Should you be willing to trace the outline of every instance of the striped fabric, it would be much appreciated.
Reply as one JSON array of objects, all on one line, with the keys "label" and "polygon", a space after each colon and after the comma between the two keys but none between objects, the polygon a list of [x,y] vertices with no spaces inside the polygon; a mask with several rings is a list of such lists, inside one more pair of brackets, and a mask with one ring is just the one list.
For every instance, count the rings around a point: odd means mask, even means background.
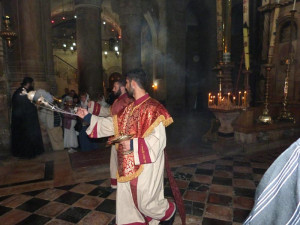
[{"label": "striped fabric", "polygon": [[300,224],[300,165],[299,167],[300,159],[300,139],[299,139],[282,153],[265,173],[256,191],[254,206],[248,218],[244,223],[244,225],[295,225]]}]

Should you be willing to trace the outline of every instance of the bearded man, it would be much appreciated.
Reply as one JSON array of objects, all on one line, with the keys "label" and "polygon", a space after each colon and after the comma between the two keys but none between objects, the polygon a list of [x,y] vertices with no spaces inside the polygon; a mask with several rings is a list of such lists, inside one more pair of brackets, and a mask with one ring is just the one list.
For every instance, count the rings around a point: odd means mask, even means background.
[{"label": "bearded man", "polygon": [[[116,115],[123,111],[125,107],[131,103],[132,103],[133,99],[129,97],[126,91],[126,80],[122,78],[114,82],[113,86],[113,90],[112,90],[116,98],[114,102],[111,107],[102,107],[101,104],[97,103],[93,101],[90,101],[88,107],[89,105],[88,112],[89,112],[94,115],[103,117],[107,117]],[[115,189],[117,188],[117,178],[116,180],[117,172],[118,165],[117,152],[114,144],[111,148],[110,165],[111,186],[114,190]]]},{"label": "bearded man", "polygon": [[104,137],[114,135],[116,139],[122,134],[133,135],[131,140],[124,141],[116,145],[118,157],[118,172],[117,179],[118,183],[116,205],[116,224],[128,225],[139,224],[173,224],[176,208],[175,203],[167,200],[164,196],[164,170],[165,156],[164,149],[166,145],[166,137],[165,128],[173,122],[172,118],[164,107],[157,101],[152,98],[145,92],[146,84],[146,75],[142,69],[136,69],[129,72],[126,77],[126,88],[129,95],[132,95],[135,101],[130,104],[120,113],[112,117],[99,117],[89,114],[87,110],[79,109],[77,114],[85,120],[90,122],[90,126],[87,130],[87,134],[96,138]]}]

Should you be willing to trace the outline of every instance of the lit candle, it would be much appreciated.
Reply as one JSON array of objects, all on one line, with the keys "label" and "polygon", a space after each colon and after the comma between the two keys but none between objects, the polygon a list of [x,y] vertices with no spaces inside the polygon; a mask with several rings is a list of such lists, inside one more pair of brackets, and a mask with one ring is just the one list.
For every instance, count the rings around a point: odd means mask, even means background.
[{"label": "lit candle", "polygon": [[293,9],[294,10],[295,10],[296,4],[296,0],[294,0]]},{"label": "lit candle", "polygon": [[238,102],[238,106],[240,106],[241,95],[241,91],[239,91]]},{"label": "lit candle", "polygon": [[244,106],[244,97],[242,97],[242,106]]},{"label": "lit candle", "polygon": [[236,105],[236,98],[237,97],[233,96],[233,104]]},{"label": "lit candle", "polygon": [[211,93],[209,93],[208,96],[208,104],[209,106],[211,95]]},{"label": "lit candle", "polygon": [[230,92],[228,92],[228,103],[230,100]]}]

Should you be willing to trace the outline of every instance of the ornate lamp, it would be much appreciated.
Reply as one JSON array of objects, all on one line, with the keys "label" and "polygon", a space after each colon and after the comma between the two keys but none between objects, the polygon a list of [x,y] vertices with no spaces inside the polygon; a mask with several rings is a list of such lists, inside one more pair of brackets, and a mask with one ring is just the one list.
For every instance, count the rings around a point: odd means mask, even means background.
[{"label": "ornate lamp", "polygon": [[14,40],[17,36],[17,34],[13,31],[11,30],[10,25],[10,18],[9,16],[5,16],[3,19],[4,28],[5,29],[0,32],[0,34],[1,38],[5,39],[6,43],[8,48],[11,48],[13,45],[12,40]]}]

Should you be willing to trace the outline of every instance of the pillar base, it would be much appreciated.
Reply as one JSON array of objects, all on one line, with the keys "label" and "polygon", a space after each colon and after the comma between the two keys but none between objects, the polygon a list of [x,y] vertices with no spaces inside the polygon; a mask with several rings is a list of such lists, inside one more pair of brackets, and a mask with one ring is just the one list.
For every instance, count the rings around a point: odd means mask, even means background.
[{"label": "pillar base", "polygon": [[242,145],[239,144],[234,142],[234,138],[233,136],[229,137],[218,136],[218,141],[212,145],[213,150],[219,155],[223,156],[224,155],[231,155],[242,152],[243,148],[242,149]]}]

